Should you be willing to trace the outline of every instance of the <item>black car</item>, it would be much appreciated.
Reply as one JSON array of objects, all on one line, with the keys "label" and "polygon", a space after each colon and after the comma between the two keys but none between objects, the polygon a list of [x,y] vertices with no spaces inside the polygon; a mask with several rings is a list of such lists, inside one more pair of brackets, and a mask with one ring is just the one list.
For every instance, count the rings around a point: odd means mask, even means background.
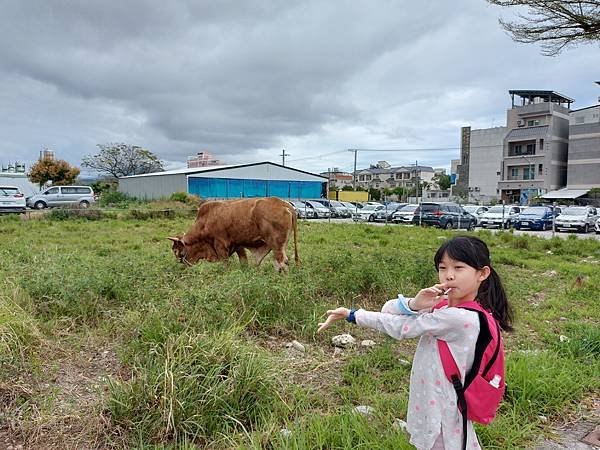
[{"label": "black car", "polygon": [[458,204],[451,202],[423,202],[415,211],[413,220],[413,224],[428,225],[446,229],[457,228],[462,228],[470,230],[474,229],[477,223],[477,218],[467,212]]}]

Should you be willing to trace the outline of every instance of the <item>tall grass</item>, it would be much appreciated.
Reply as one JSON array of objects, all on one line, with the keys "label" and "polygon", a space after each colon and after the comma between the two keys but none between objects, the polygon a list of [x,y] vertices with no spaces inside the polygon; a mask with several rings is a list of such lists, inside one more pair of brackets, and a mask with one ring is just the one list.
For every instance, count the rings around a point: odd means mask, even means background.
[{"label": "tall grass", "polygon": [[[193,218],[155,219],[149,214],[121,221],[107,217],[92,221],[78,219],[27,221],[0,217],[4,245],[0,249],[0,355],[6,379],[31,370],[29,362],[50,357],[36,351],[46,338],[78,352],[82,341],[90,336],[117,348],[122,376],[111,380],[104,410],[109,422],[108,436],[121,436],[131,448],[409,448],[406,436],[391,426],[395,418],[406,418],[409,370],[398,358],[411,360],[414,343],[395,342],[345,323],[316,336],[316,325],[326,310],[338,305],[376,309],[399,293],[410,295],[437,280],[432,258],[438,246],[455,232],[395,226],[340,225],[300,222],[299,249],[303,264],[299,267],[291,263],[289,276],[274,272],[270,256],[261,267],[241,267],[235,257],[228,264],[204,263],[185,268],[172,256],[166,236],[185,232]],[[538,420],[539,414],[554,418],[573,410],[582,397],[598,390],[599,309],[595,300],[600,283],[597,265],[582,262],[585,257],[600,261],[600,246],[594,241],[553,239],[548,241],[505,233],[480,232],[480,236],[490,245],[493,263],[503,279],[517,313],[516,332],[507,336],[507,398],[495,423],[478,429],[484,448],[509,449],[525,448],[546,426]],[[353,349],[333,358],[329,338],[346,330],[358,339],[373,338],[379,343],[373,350]],[[294,338],[303,342],[308,350],[300,355],[289,354],[284,345]],[[351,412],[359,403],[375,407],[375,416],[368,419]],[[279,431],[285,426],[292,434],[286,437]],[[570,338],[562,343],[557,337],[562,334]],[[524,349],[534,349],[537,353],[520,353]]]}]

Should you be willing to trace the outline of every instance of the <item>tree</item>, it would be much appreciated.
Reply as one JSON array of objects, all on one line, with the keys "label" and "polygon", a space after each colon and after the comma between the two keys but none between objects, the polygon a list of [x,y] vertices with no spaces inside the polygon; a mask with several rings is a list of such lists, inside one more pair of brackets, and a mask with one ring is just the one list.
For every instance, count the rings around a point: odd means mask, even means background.
[{"label": "tree", "polygon": [[451,184],[451,177],[448,175],[439,173],[434,176],[432,180],[441,190],[447,190],[450,188]]},{"label": "tree", "polygon": [[369,188],[368,193],[369,193],[369,197],[374,201],[379,201],[381,198],[381,192],[377,189],[373,188]]},{"label": "tree", "polygon": [[98,172],[108,174],[116,178],[133,175],[156,172],[164,170],[162,163],[157,156],[150,151],[137,146],[121,143],[112,143],[110,144],[97,144],[100,150],[98,154],[84,157],[82,161],[82,166],[95,170]]},{"label": "tree", "polygon": [[504,7],[528,7],[528,15],[518,13],[519,21],[506,21],[499,19],[500,24],[511,36],[514,41],[522,43],[535,43],[540,42],[542,46],[542,53],[548,56],[556,56],[566,47],[582,43],[596,42],[600,41],[600,0],[587,0],[581,1],[567,0],[487,0],[489,3]]},{"label": "tree", "polygon": [[354,188],[350,185],[344,185],[341,190],[344,191],[354,191]]},{"label": "tree", "polygon": [[51,180],[53,185],[64,185],[73,184],[80,173],[80,169],[72,166],[64,160],[43,159],[35,163],[31,168],[28,176],[30,181],[33,183],[39,184],[40,188],[49,181]]}]

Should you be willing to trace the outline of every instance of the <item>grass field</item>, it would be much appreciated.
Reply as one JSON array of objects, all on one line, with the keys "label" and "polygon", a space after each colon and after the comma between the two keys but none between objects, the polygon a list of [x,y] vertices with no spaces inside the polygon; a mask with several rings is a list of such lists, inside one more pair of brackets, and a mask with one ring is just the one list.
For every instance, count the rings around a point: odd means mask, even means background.
[{"label": "grass field", "polygon": [[[303,264],[284,276],[274,273],[270,257],[260,268],[242,267],[233,257],[229,265],[202,263],[188,269],[175,260],[165,237],[186,230],[193,219],[181,217],[160,219],[143,216],[125,219],[70,220],[24,220],[0,216],[0,442],[21,443],[32,448],[117,448],[372,449],[410,449],[406,436],[392,425],[396,418],[405,419],[410,365],[416,341],[399,342],[345,323],[316,336],[316,325],[326,309],[339,305],[376,309],[400,292],[408,296],[437,280],[432,261],[435,250],[452,232],[396,226],[376,227],[360,224],[299,223],[299,251]],[[502,276],[517,313],[516,331],[506,336],[508,392],[496,422],[477,431],[485,449],[526,449],[558,421],[575,420],[586,413],[586,399],[597,399],[600,388],[600,309],[597,299],[600,288],[600,243],[576,238],[547,240],[483,232],[477,234],[490,245],[493,263]],[[329,338],[343,332],[378,342],[374,349],[357,348],[335,353]],[[376,411],[370,418],[352,412],[356,405],[369,405]],[[306,346],[305,353],[285,346],[294,339]]]}]

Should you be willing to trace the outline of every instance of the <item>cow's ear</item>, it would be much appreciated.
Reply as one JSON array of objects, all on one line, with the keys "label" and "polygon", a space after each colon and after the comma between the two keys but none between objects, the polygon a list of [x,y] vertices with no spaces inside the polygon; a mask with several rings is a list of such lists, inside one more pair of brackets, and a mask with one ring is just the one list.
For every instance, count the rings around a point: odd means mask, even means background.
[{"label": "cow's ear", "polygon": [[166,238],[174,242],[182,242],[181,239],[182,238],[176,237],[168,237]]}]

